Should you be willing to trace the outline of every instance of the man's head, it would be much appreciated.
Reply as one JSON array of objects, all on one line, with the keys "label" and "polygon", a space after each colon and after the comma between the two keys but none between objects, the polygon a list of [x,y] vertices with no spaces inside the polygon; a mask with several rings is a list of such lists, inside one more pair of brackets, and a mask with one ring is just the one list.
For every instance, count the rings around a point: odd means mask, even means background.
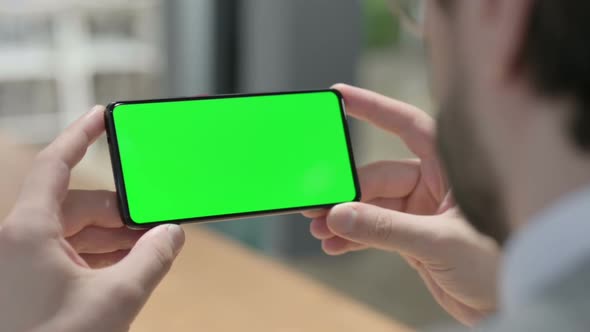
[{"label": "man's head", "polygon": [[533,214],[565,193],[590,181],[590,170],[586,159],[590,154],[590,44],[585,40],[590,33],[590,23],[585,16],[590,8],[590,2],[570,0],[427,0],[425,30],[433,72],[433,88],[435,96],[441,103],[439,119],[439,146],[457,201],[468,219],[480,230],[503,242],[512,228],[520,226]]}]

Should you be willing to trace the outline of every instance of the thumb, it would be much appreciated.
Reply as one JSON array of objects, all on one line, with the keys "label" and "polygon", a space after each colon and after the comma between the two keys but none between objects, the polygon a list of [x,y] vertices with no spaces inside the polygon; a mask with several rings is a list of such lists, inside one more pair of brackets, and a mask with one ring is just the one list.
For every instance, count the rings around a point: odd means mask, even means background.
[{"label": "thumb", "polygon": [[422,256],[432,250],[432,241],[436,238],[432,225],[429,221],[427,216],[412,215],[367,204],[359,203],[349,203],[336,206],[329,213],[327,219],[327,225],[330,230],[337,235],[348,240],[384,250],[400,252],[413,255]]},{"label": "thumb", "polygon": [[185,238],[184,232],[180,226],[172,224],[168,225],[162,225],[152,229],[142,236],[128,255],[118,264],[114,266],[115,272],[119,280],[123,279],[125,282],[135,286],[142,290],[142,299],[137,300],[145,301],[163,278],[169,270],[174,260],[184,244]]}]

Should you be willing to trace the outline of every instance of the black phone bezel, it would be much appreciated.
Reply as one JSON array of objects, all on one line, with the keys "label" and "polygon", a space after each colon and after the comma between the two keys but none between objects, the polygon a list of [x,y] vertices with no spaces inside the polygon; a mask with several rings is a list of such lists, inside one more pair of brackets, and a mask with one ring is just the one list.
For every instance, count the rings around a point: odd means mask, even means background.
[{"label": "black phone bezel", "polygon": [[123,171],[121,163],[113,112],[117,106],[128,104],[138,104],[217,99],[248,97],[264,96],[329,92],[335,93],[340,101],[340,107],[342,120],[346,141],[350,164],[352,171],[356,194],[352,201],[360,201],[361,197],[361,191],[356,168],[343,96],[338,90],[332,89],[325,89],[323,90],[309,90],[263,93],[231,94],[227,94],[208,96],[187,97],[160,99],[143,100],[121,101],[111,103],[106,107],[105,116],[105,124],[108,144],[118,201],[119,210],[124,223],[127,227],[143,229],[157,226],[163,224],[172,224],[201,223],[282,214],[294,213],[314,209],[329,208],[336,205],[349,202],[338,202],[318,205],[286,208],[271,210],[244,212],[214,216],[188,218],[184,219],[160,221],[147,223],[138,223],[134,222],[130,214],[125,187],[124,180]]}]

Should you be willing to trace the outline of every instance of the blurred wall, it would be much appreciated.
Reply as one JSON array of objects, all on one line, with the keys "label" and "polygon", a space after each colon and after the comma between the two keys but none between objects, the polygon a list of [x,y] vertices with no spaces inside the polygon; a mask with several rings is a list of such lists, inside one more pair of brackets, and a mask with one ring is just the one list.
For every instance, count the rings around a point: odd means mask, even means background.
[{"label": "blurred wall", "polygon": [[361,1],[307,0],[298,1],[286,0],[244,0],[242,4],[240,51],[240,89],[244,91],[257,91],[326,88],[336,82],[354,82],[356,78],[356,71],[361,51]]},{"label": "blurred wall", "polygon": [[213,0],[166,0],[164,13],[165,29],[163,44],[166,50],[166,93],[170,96],[189,96],[212,93],[214,89],[214,77],[215,37],[214,33],[215,21],[215,5]]}]

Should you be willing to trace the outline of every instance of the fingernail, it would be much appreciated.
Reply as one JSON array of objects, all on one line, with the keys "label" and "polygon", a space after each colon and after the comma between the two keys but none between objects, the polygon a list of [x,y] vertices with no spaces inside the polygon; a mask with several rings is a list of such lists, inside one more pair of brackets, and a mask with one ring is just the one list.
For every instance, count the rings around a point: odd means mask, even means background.
[{"label": "fingernail", "polygon": [[169,235],[173,246],[173,250],[176,256],[179,253],[183,246],[185,239],[184,231],[182,229],[179,225],[173,224],[171,224],[167,226],[168,235]]},{"label": "fingernail", "polygon": [[358,212],[353,207],[347,206],[342,206],[340,207],[335,207],[332,211],[331,219],[329,225],[332,230],[338,233],[343,234],[351,234],[354,230]]}]

